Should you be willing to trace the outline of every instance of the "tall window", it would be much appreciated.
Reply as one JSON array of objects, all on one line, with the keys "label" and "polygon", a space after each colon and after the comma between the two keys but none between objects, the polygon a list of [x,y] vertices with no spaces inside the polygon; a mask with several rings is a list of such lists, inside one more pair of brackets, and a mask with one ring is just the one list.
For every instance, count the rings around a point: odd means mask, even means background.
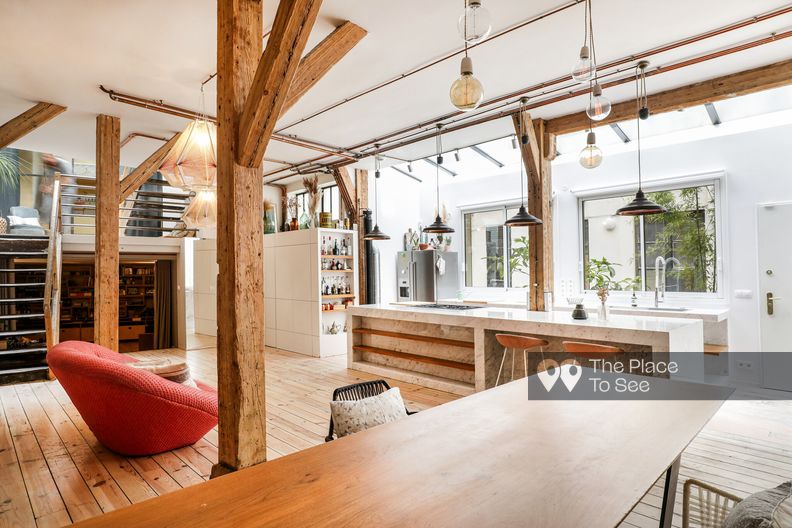
[{"label": "tall window", "polygon": [[[340,219],[339,191],[337,185],[333,184],[328,186],[322,187],[323,192],[321,201],[320,212],[326,212],[331,214],[331,218],[336,219]],[[308,211],[308,196],[305,190],[295,193],[298,206],[298,220],[302,215],[302,213]]]},{"label": "tall window", "polygon": [[590,289],[596,273],[610,271],[615,274],[612,280],[626,290],[653,291],[662,261],[658,257],[665,259],[667,291],[680,292],[715,293],[718,289],[717,265],[716,183],[646,193],[648,197],[666,208],[667,213],[642,217],[624,217],[614,216],[615,211],[632,200],[633,194],[605,198],[587,199],[582,202],[582,221],[584,270],[583,281],[585,289]]},{"label": "tall window", "polygon": [[528,227],[507,228],[502,224],[518,211],[516,207],[503,207],[495,209],[472,212],[464,214],[465,238],[465,286],[470,287],[491,287],[495,288],[512,287],[527,287],[529,283],[529,262]]}]

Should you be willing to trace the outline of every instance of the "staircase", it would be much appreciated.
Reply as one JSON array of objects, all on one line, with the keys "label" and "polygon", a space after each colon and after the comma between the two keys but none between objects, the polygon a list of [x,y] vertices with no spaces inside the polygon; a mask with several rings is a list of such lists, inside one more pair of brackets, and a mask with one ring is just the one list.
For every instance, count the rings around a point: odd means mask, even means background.
[{"label": "staircase", "polygon": [[46,359],[47,346],[57,344],[59,323],[60,259],[61,243],[59,206],[60,190],[59,180],[56,176],[53,192],[51,227],[49,236],[0,234],[0,385],[14,383],[47,379],[49,375]]}]

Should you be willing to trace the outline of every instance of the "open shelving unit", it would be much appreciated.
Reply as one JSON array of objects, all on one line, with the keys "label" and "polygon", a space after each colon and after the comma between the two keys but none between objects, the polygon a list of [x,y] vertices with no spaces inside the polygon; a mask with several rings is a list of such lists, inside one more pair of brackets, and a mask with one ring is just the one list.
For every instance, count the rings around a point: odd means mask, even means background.
[{"label": "open shelving unit", "polygon": [[[347,354],[346,309],[348,304],[358,304],[358,256],[357,235],[355,230],[328,229],[321,228],[269,234],[264,236],[265,250],[265,303],[266,345],[317,357],[343,355]],[[339,247],[345,246],[351,254],[343,255],[322,254],[322,245],[334,247],[336,240]],[[324,294],[323,284],[350,287],[350,293]],[[342,269],[323,269],[335,263]]]}]

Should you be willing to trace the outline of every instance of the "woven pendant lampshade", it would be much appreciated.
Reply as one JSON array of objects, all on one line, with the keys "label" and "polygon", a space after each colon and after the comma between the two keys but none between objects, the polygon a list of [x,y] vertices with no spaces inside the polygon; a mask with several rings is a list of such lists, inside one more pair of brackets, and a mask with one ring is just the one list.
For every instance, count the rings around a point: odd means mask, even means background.
[{"label": "woven pendant lampshade", "polygon": [[192,199],[182,218],[188,227],[196,229],[209,228],[215,227],[217,220],[217,192],[215,188],[199,190]]},{"label": "woven pendant lampshade", "polygon": [[208,120],[196,119],[189,124],[181,135],[172,149],[165,157],[161,166],[160,171],[171,186],[194,191],[215,187],[217,169],[216,130],[216,125]]}]

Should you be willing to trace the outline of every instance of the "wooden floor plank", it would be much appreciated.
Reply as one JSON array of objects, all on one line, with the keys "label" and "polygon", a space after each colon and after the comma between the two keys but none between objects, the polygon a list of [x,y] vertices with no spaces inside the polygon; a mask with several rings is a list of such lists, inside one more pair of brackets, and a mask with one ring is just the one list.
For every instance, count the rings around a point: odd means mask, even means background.
[{"label": "wooden floor plank", "polygon": [[2,404],[0,404],[0,526],[17,527],[23,528],[36,526],[35,518],[25,485],[21,470]]},{"label": "wooden floor plank", "polygon": [[[10,487],[0,482],[0,524],[9,519],[22,526],[59,526],[70,522],[66,507],[78,500],[67,494],[65,504],[58,486],[66,485],[64,474],[78,475],[94,505],[92,513],[121,504],[120,495],[134,503],[204,481],[217,457],[217,428],[212,429],[195,445],[150,457],[125,457],[114,453],[99,443],[57,381],[0,388],[0,478],[17,483]],[[697,478],[714,483],[741,496],[781,483],[792,475],[792,404],[775,392],[765,401],[729,401],[689,447],[682,458],[673,526],[681,526],[682,483],[688,478]],[[315,358],[267,348],[266,355],[267,423],[267,458],[274,459],[324,442],[329,416],[329,401],[335,388],[376,377],[347,369],[345,357]],[[201,350],[163,350],[132,353],[139,358],[181,358],[187,361],[194,377],[216,387],[216,353],[211,339],[201,338]],[[630,528],[656,527],[658,522],[663,489],[663,475],[621,525]],[[399,386],[407,406],[413,410],[427,409],[458,397],[440,391],[389,380],[392,386]],[[93,492],[84,482],[105,486],[108,481],[111,494]],[[741,394],[763,395],[762,389],[746,388]],[[6,494],[16,506],[3,510]],[[78,517],[89,513],[77,510]]]},{"label": "wooden floor plank", "polygon": [[28,496],[37,524],[47,524],[60,521],[67,525],[71,519],[51,472],[14,390],[12,386],[0,387],[0,396],[16,452],[22,477],[23,477]]},{"label": "wooden floor plank", "polygon": [[65,505],[74,522],[101,514],[102,510],[100,506],[80,472],[59,437],[51,423],[28,386],[24,385],[16,385],[16,395],[23,408],[36,439]]}]

